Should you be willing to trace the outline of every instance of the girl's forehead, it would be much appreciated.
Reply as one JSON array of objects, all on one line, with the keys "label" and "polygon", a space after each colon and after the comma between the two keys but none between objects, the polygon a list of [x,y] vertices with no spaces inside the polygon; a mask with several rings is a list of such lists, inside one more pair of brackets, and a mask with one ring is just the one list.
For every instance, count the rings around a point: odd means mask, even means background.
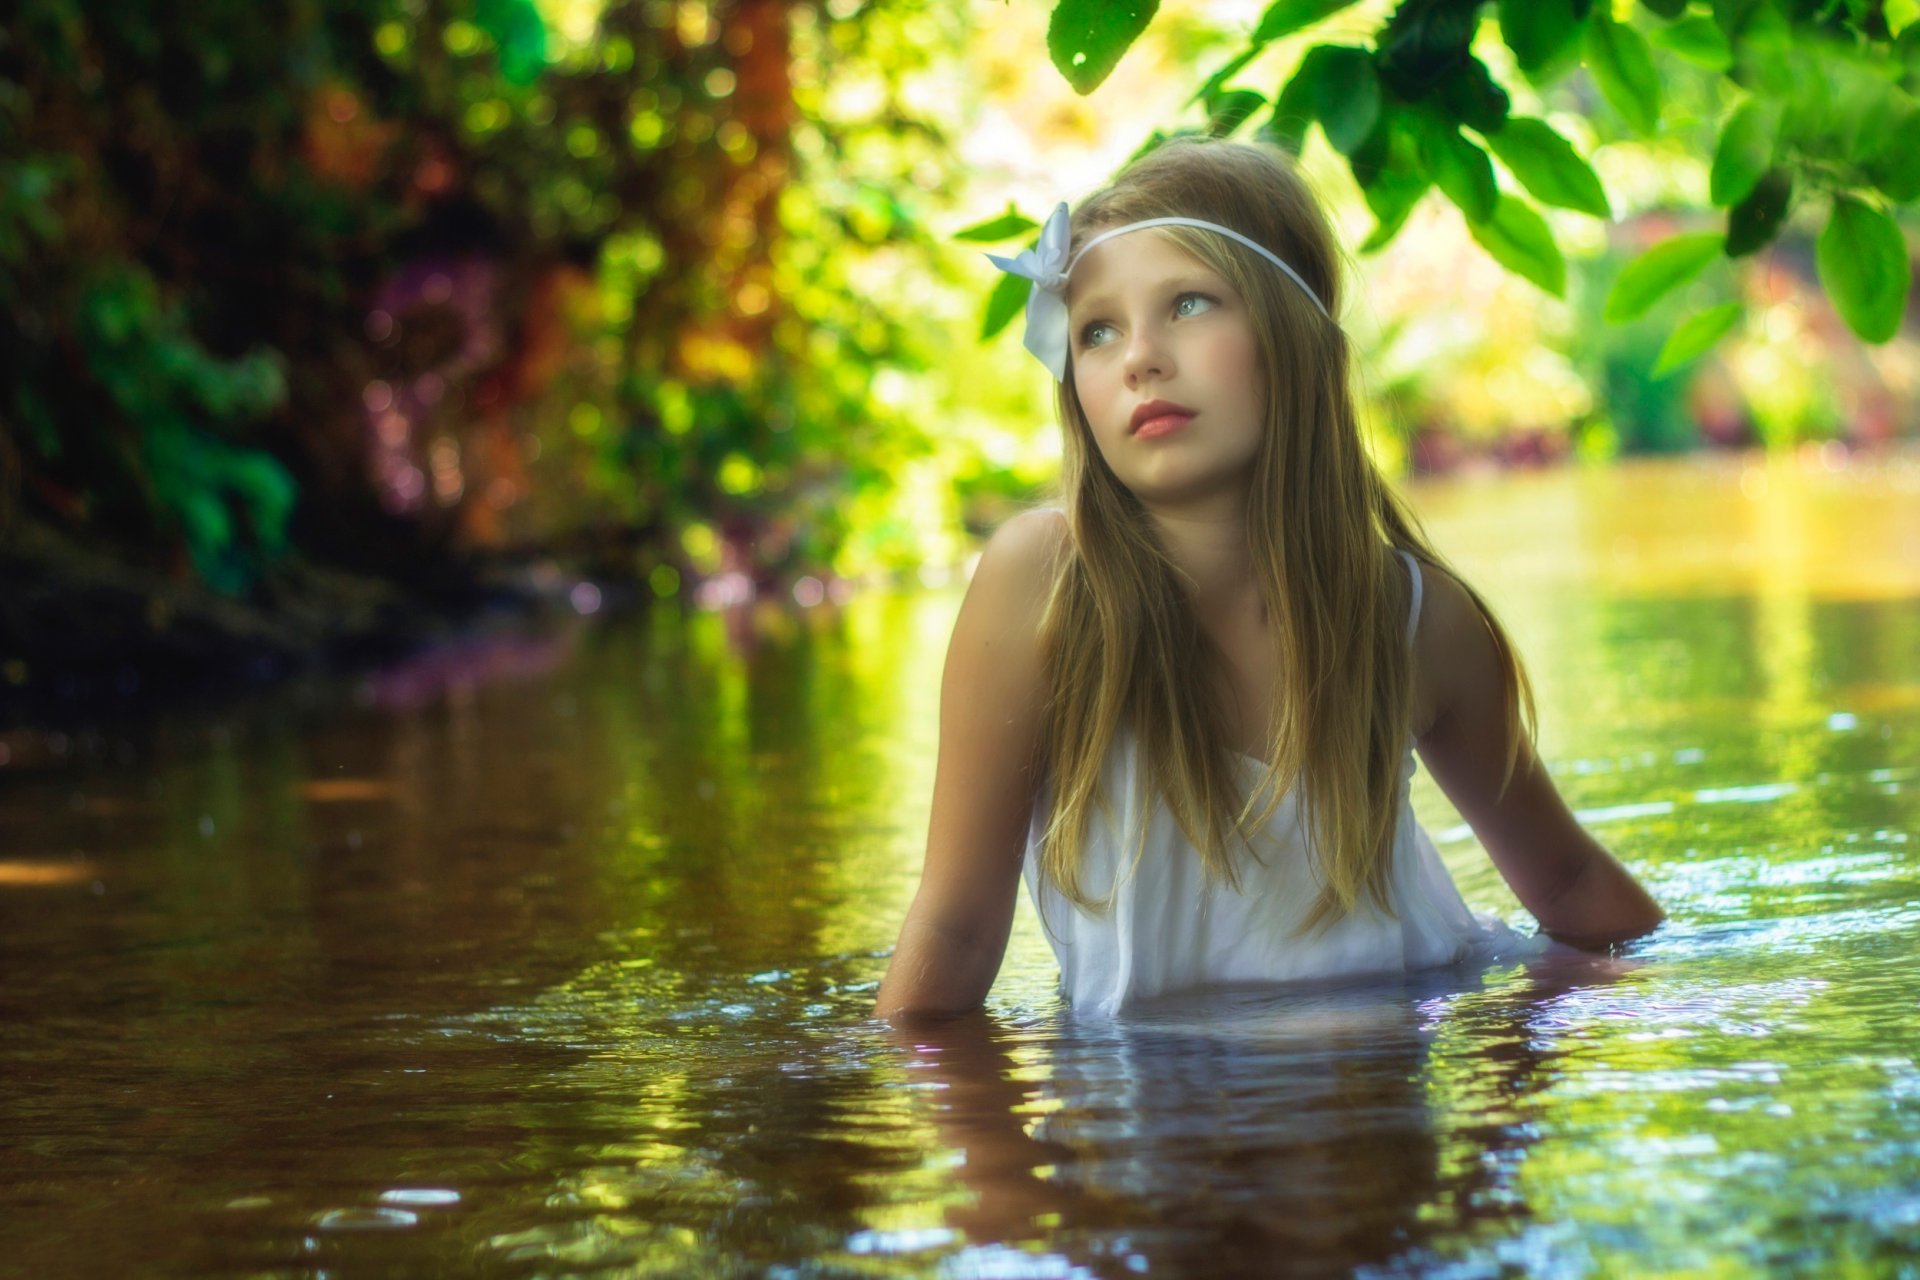
[{"label": "girl's forehead", "polygon": [[1133,287],[1150,287],[1166,279],[1197,274],[1215,277],[1216,272],[1155,227],[1125,233],[1094,245],[1075,260],[1068,278],[1067,294],[1072,302],[1100,293]]}]

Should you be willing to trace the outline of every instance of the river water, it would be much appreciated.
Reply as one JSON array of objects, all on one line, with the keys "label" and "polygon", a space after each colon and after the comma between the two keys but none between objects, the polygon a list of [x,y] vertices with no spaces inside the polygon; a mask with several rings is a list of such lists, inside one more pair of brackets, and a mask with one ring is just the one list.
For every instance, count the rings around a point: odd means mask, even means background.
[{"label": "river water", "polygon": [[[939,669],[962,587],[581,627],[545,638],[447,649],[371,677],[289,689],[249,705],[114,728],[9,735],[0,784],[0,1275],[1381,1276],[1920,1275],[1920,520],[1920,459],[1828,455],[1687,461],[1420,484],[1412,491],[1433,535],[1494,602],[1524,650],[1540,692],[1543,751],[1570,802],[1670,911],[1667,924],[1617,957],[1210,997],[1109,1024],[1074,1018],[1055,994],[1053,960],[1026,901],[986,1019],[909,1036],[867,1020],[873,992],[917,877],[935,760]],[[1424,772],[1414,800],[1470,904],[1533,926]]]}]

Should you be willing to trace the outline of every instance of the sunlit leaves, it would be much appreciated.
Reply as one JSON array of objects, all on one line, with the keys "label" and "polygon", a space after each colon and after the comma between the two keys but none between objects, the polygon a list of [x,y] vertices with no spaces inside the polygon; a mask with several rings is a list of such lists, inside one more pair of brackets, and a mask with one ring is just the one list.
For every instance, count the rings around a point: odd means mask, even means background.
[{"label": "sunlit leaves", "polygon": [[[1726,214],[1725,231],[1676,235],[1626,265],[1606,295],[1602,311],[1611,323],[1635,320],[1718,259],[1748,256],[1782,236],[1798,194],[1830,198],[1832,211],[1818,247],[1821,279],[1849,326],[1871,342],[1897,331],[1910,279],[1905,243],[1889,206],[1920,198],[1920,5],[1911,0],[1798,5],[1776,0],[1642,0],[1636,7],[1589,0],[1495,0],[1498,31],[1521,75],[1542,86],[1576,64],[1587,67],[1593,86],[1634,135],[1655,135],[1669,109],[1695,108],[1698,84],[1739,98],[1714,137],[1707,194]],[[1277,93],[1257,136],[1298,154],[1315,122],[1349,167],[1377,223],[1358,249],[1371,254],[1391,242],[1431,187],[1460,208],[1470,233],[1494,259],[1558,297],[1565,289],[1567,266],[1540,205],[1611,219],[1615,202],[1591,161],[1545,120],[1512,115],[1509,94],[1475,50],[1487,6],[1467,0],[1397,0],[1372,40],[1309,46]],[[1264,105],[1260,95],[1228,85],[1273,40],[1299,32],[1347,6],[1327,0],[1283,0],[1269,6],[1247,43],[1207,77],[1192,100],[1206,105],[1208,133],[1230,133]],[[1677,323],[1657,358],[1660,373],[1692,361],[1735,329],[1746,307],[1738,300],[1706,306]],[[994,300],[1000,324],[1016,314],[1025,289],[1003,287]],[[1490,152],[1530,199],[1498,189]],[[1671,89],[1661,78],[1677,71],[1688,79]],[[1621,132],[1601,121],[1601,143]],[[1675,130],[1696,128],[1691,113]]]},{"label": "sunlit leaves", "polygon": [[1420,165],[1432,182],[1461,209],[1470,223],[1483,222],[1494,215],[1499,194],[1491,164],[1485,152],[1466,138],[1450,123],[1419,112],[1408,112],[1405,117],[1413,131]]},{"label": "sunlit leaves", "polygon": [[1372,132],[1381,109],[1381,91],[1370,54],[1364,49],[1346,46],[1324,46],[1312,88],[1314,109],[1331,144],[1342,153],[1351,155]]},{"label": "sunlit leaves", "polygon": [[1664,26],[1655,28],[1651,35],[1651,42],[1693,63],[1712,71],[1725,71],[1733,65],[1732,50],[1725,33],[1712,18],[1704,14],[1687,14]]},{"label": "sunlit leaves", "polygon": [[1629,26],[1615,21],[1604,4],[1597,6],[1589,16],[1585,41],[1586,64],[1601,92],[1639,134],[1652,134],[1657,128],[1661,106],[1660,84],[1645,40]]},{"label": "sunlit leaves", "polygon": [[1255,43],[1250,45],[1215,71],[1188,101],[1188,105],[1197,102],[1204,103],[1210,114],[1213,109],[1213,102],[1216,96],[1221,93],[1226,82],[1262,53],[1265,45]]},{"label": "sunlit leaves", "polygon": [[1545,204],[1572,209],[1604,218],[1611,216],[1610,204],[1595,172],[1567,141],[1542,120],[1523,117],[1509,117],[1501,129],[1483,136],[1496,156],[1534,197]]},{"label": "sunlit leaves", "polygon": [[952,239],[968,242],[998,243],[1036,229],[1038,225],[1031,219],[1018,213],[1010,203],[1006,211],[1000,215],[973,225],[953,234]]},{"label": "sunlit leaves", "polygon": [[1920,128],[1920,108],[1911,96],[1896,89],[1890,89],[1886,108],[1871,119],[1860,137],[1859,153],[1863,174],[1891,199],[1902,203],[1920,199]]},{"label": "sunlit leaves", "polygon": [[1295,154],[1300,152],[1307,129],[1316,118],[1319,99],[1318,83],[1327,66],[1329,46],[1317,46],[1307,52],[1275,101],[1270,117],[1262,132],[1267,139]]},{"label": "sunlit leaves", "polygon": [[1470,234],[1494,259],[1555,297],[1565,296],[1566,264],[1548,226],[1538,212],[1516,197],[1500,192],[1493,212],[1486,220],[1467,223]]},{"label": "sunlit leaves", "polygon": [[1651,371],[1654,376],[1660,376],[1711,348],[1738,323],[1745,313],[1744,305],[1736,301],[1716,305],[1688,318],[1677,327],[1662,346]]},{"label": "sunlit leaves", "polygon": [[1225,91],[1214,95],[1209,103],[1209,116],[1207,131],[1216,136],[1228,136],[1267,103],[1266,99],[1257,92],[1242,89]]},{"label": "sunlit leaves", "polygon": [[1710,200],[1717,206],[1729,206],[1744,200],[1771,165],[1780,114],[1779,104],[1765,99],[1750,99],[1738,108],[1723,127],[1713,159],[1710,174]]},{"label": "sunlit leaves", "polygon": [[1060,0],[1052,11],[1047,34],[1048,53],[1053,63],[1075,92],[1087,95],[1103,83],[1148,24],[1158,8],[1158,0]]},{"label": "sunlit leaves", "polygon": [[1648,250],[1627,265],[1610,290],[1604,306],[1604,318],[1610,322],[1624,322],[1640,316],[1667,292],[1695,276],[1723,252],[1724,237],[1713,233],[1697,233],[1672,237]]},{"label": "sunlit leaves", "polygon": [[1911,277],[1906,244],[1897,225],[1882,211],[1844,194],[1835,196],[1830,217],[1817,242],[1816,259],[1820,280],[1844,320],[1863,340],[1876,343],[1887,341],[1897,330],[1904,310]]},{"label": "sunlit leaves", "polygon": [[1002,273],[990,296],[981,328],[981,339],[990,338],[1006,327],[1014,317],[1020,314],[1031,292],[1032,282],[1025,277]]},{"label": "sunlit leaves", "polygon": [[1406,129],[1393,128],[1388,131],[1386,155],[1362,188],[1363,194],[1378,223],[1373,231],[1360,245],[1358,251],[1363,254],[1375,252],[1390,242],[1414,207],[1432,184],[1419,166],[1414,142]]},{"label": "sunlit leaves", "polygon": [[1570,56],[1577,53],[1587,3],[1573,0],[1498,0],[1496,10],[1502,38],[1514,54],[1520,71],[1535,79],[1547,77]]},{"label": "sunlit leaves", "polygon": [[[980,332],[982,340],[996,335],[1021,312],[1031,292],[1032,282],[1026,277],[1003,272],[997,280],[988,302]],[[976,243],[996,243],[1024,235],[1039,226],[1033,220],[1022,215],[1009,203],[1005,213],[972,225],[954,234],[953,239]]]},{"label": "sunlit leaves", "polygon": [[1255,43],[1264,44],[1287,35],[1319,21],[1351,5],[1354,0],[1275,0],[1264,13],[1253,37]]}]

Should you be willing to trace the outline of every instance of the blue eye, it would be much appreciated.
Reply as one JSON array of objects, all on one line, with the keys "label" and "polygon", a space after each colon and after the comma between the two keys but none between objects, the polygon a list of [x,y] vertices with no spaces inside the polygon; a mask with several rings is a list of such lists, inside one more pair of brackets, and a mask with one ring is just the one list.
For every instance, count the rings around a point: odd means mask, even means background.
[{"label": "blue eye", "polygon": [[[1175,310],[1178,315],[1190,316],[1197,313],[1180,311],[1181,305],[1191,299],[1206,302],[1210,307],[1218,305],[1218,300],[1204,293],[1192,291],[1179,294],[1175,301]],[[1109,326],[1103,321],[1093,321],[1082,327],[1079,336],[1082,348],[1094,345],[1093,336],[1096,332]]]}]

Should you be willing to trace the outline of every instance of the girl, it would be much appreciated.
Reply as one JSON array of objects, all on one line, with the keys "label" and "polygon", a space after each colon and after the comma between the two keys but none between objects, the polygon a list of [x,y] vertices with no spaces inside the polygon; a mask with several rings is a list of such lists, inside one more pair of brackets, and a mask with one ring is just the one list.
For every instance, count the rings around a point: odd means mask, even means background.
[{"label": "girl", "polygon": [[[975,1011],[998,973],[1023,872],[1075,1009],[1112,1014],[1138,999],[1216,986],[1411,970],[1556,945],[1597,948],[1645,934],[1665,917],[1650,895],[1572,816],[1531,747],[1534,701],[1519,658],[1483,599],[1449,569],[1364,451],[1348,386],[1350,348],[1340,325],[1335,236],[1286,152],[1265,143],[1176,137],[1137,160],[1072,213],[1059,204],[1034,249],[995,265],[1032,280],[1024,344],[1054,373],[1064,437],[1064,510],[1037,509],[1008,520],[987,543],[958,615],[943,677],[939,747],[924,872],[875,1004],[883,1018]],[[1544,934],[1528,938],[1467,909],[1407,799],[1415,748]]]}]

